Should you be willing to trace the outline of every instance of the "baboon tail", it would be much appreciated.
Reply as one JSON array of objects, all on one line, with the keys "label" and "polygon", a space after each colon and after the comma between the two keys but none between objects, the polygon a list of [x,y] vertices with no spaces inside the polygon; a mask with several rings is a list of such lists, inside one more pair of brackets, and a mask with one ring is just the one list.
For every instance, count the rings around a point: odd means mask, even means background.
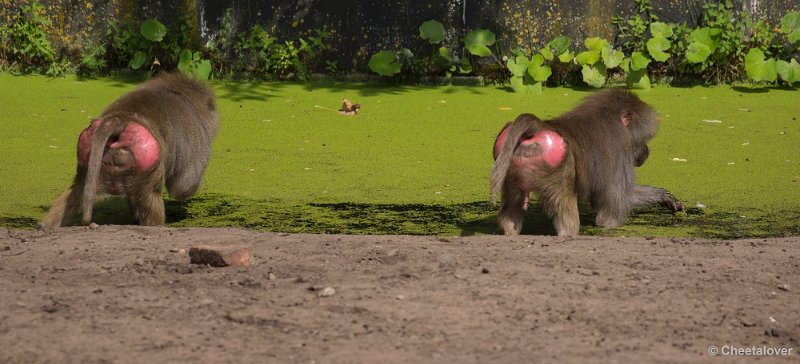
[{"label": "baboon tail", "polygon": [[540,119],[534,115],[526,113],[518,116],[513,123],[507,125],[498,137],[495,143],[502,143],[494,163],[490,178],[490,188],[491,192],[490,199],[490,204],[496,205],[497,201],[497,196],[500,192],[504,183],[510,166],[514,151],[517,147],[522,139],[530,137],[542,128]]},{"label": "baboon tail", "polygon": [[83,194],[81,202],[82,210],[82,223],[87,226],[91,221],[93,206],[98,187],[103,158],[108,139],[113,135],[118,134],[124,129],[125,123],[114,117],[103,119],[99,125],[92,133],[92,138]]}]

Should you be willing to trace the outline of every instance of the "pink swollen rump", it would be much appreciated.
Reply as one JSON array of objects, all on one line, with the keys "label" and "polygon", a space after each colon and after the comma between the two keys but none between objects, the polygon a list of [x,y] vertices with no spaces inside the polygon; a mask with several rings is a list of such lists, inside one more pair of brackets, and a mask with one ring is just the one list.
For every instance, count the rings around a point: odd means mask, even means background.
[{"label": "pink swollen rump", "polygon": [[139,124],[131,123],[125,129],[119,136],[117,141],[109,145],[109,148],[117,149],[127,147],[134,154],[136,161],[136,169],[144,171],[152,168],[158,160],[160,150],[157,142],[147,128]]},{"label": "pink swollen rump", "polygon": [[[151,169],[158,161],[160,150],[159,145],[148,129],[139,124],[131,123],[126,126],[124,131],[120,133],[116,141],[111,140],[107,141],[108,148],[115,149],[128,148],[135,158],[136,162],[135,168],[143,171]],[[78,150],[78,161],[80,165],[85,166],[88,162],[90,157],[93,133],[102,123],[102,119],[95,119],[91,125],[82,131],[79,137]]]},{"label": "pink swollen rump", "polygon": [[89,127],[85,128],[81,133],[79,137],[78,148],[78,159],[79,165],[85,166],[88,163],[91,149],[93,131],[102,123],[102,119],[96,119],[92,121]]},{"label": "pink swollen rump", "polygon": [[527,145],[535,143],[539,144],[542,151],[541,159],[549,166],[554,167],[560,165],[564,158],[566,153],[566,147],[562,136],[552,130],[543,130],[536,133],[532,138],[520,141],[522,145]]}]

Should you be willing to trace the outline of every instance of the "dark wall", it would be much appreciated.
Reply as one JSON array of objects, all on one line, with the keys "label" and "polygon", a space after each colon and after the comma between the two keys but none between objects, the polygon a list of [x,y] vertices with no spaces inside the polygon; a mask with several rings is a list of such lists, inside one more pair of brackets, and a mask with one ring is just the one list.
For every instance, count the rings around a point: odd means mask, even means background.
[{"label": "dark wall", "polygon": [[[423,45],[418,38],[418,27],[424,21],[434,19],[443,23],[448,33],[449,47],[460,48],[461,40],[468,31],[480,28],[489,29],[497,35],[501,53],[515,47],[539,48],[558,35],[569,35],[576,44],[590,35],[613,39],[615,29],[611,21],[613,16],[636,13],[637,5],[633,0],[606,1],[602,0],[455,0],[433,1],[405,0],[339,0],[302,0],[288,1],[229,0],[225,1],[197,1],[196,8],[200,20],[212,35],[218,29],[225,9],[232,9],[236,28],[240,31],[245,31],[254,24],[260,24],[281,38],[291,39],[307,34],[314,29],[326,29],[335,35],[330,41],[333,45],[341,68],[364,69],[370,55],[381,49],[414,48]],[[703,1],[683,0],[651,0],[655,15],[665,22],[684,22],[694,25],[701,18]],[[778,0],[760,1],[734,1],[736,8],[750,12],[757,19],[768,19],[775,25],[788,10],[800,10],[800,3],[795,0]]]},{"label": "dark wall", "polygon": [[[154,18],[168,24],[175,24],[180,14],[193,14],[198,30],[195,35],[201,44],[217,38],[225,10],[231,9],[233,29],[241,34],[258,23],[280,39],[292,40],[307,35],[315,29],[325,29],[334,35],[328,42],[333,45],[339,68],[365,70],[370,56],[380,49],[417,48],[423,44],[417,37],[419,24],[432,18],[443,23],[448,33],[447,45],[457,52],[461,47],[461,40],[468,31],[480,28],[489,29],[497,35],[500,53],[506,54],[513,47],[538,48],[557,35],[569,35],[576,44],[589,36],[600,36],[612,40],[615,29],[610,20],[615,15],[636,13],[636,3],[632,0],[442,0],[438,1],[418,0],[197,0],[171,1],[141,0],[51,0],[42,2],[52,23],[47,30],[54,43],[64,49],[80,49],[87,39],[103,40],[108,20],[124,22]],[[701,15],[704,1],[688,0],[651,0],[655,13],[662,21],[695,24]],[[767,19],[775,25],[788,10],[800,10],[800,3],[796,0],[736,0],[735,7],[750,12],[757,19]],[[11,16],[20,5],[31,1],[0,2],[0,21],[11,22]]]}]

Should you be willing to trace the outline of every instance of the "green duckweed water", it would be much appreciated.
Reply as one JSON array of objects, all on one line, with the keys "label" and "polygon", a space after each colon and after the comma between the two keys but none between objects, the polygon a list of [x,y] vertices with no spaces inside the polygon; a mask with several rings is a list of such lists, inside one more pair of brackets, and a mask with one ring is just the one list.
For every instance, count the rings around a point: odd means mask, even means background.
[{"label": "green duckweed water", "polygon": [[[214,81],[222,123],[200,194],[185,203],[167,201],[168,226],[235,226],[285,232],[383,234],[469,235],[498,233],[495,209],[488,206],[488,174],[492,164],[491,145],[500,127],[520,113],[530,112],[547,119],[567,111],[591,91],[552,87],[539,96],[516,94],[498,86],[403,86],[328,82],[308,83],[255,83]],[[591,211],[582,214],[582,235],[698,236],[724,238],[800,235],[800,91],[729,86],[680,88],[660,87],[636,93],[658,111],[662,122],[658,136],[651,143],[651,157],[637,172],[638,182],[667,188],[691,208],[687,213],[672,214],[658,209],[639,211],[622,229],[606,230],[595,227]],[[0,226],[32,229],[56,197],[69,186],[75,170],[75,145],[79,132],[115,98],[134,88],[137,82],[114,79],[51,78],[0,74],[0,118],[4,143],[0,159]],[[98,203],[94,220],[100,223],[133,223],[125,202],[115,197]],[[535,207],[527,215],[523,234],[554,234],[549,222]],[[342,116],[336,111],[345,97],[363,106],[358,116]]]}]

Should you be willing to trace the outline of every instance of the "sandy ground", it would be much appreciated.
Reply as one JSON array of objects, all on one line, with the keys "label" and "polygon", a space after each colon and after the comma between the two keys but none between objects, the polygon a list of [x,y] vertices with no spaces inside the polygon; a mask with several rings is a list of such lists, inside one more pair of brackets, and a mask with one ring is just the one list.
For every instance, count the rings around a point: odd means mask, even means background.
[{"label": "sandy ground", "polygon": [[[235,229],[190,229],[102,226],[96,229],[73,227],[51,232],[8,230],[0,233],[0,363],[324,363],[701,362],[800,362],[800,238],[718,241],[693,239],[516,237],[488,236],[457,238],[398,236],[290,235]],[[249,268],[231,267],[219,268],[190,264],[187,249],[198,244],[245,244],[253,250],[253,263]],[[792,350],[789,356],[710,356],[710,345],[728,354],[733,350]]]}]

